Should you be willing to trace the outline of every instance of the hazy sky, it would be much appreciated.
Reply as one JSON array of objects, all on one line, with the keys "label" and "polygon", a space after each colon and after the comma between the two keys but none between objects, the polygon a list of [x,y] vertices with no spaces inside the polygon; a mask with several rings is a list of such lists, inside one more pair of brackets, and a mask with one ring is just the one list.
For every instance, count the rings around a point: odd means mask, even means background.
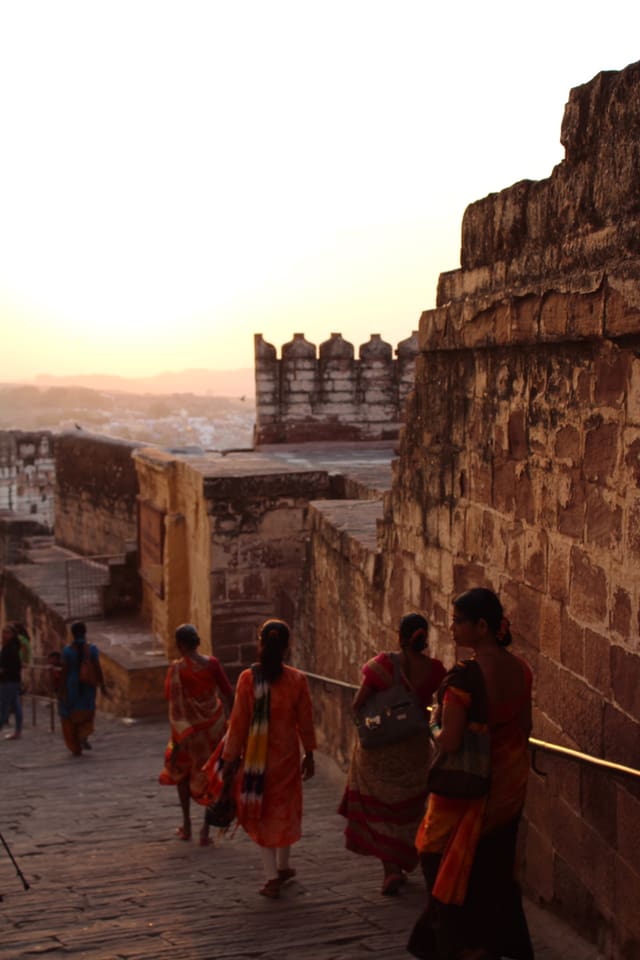
[{"label": "hazy sky", "polygon": [[415,330],[421,310],[434,305],[438,273],[459,266],[460,222],[467,204],[523,178],[543,179],[564,156],[558,135],[568,91],[604,69],[620,69],[640,57],[640,8],[634,0],[507,2],[418,2],[363,0],[207,0],[0,0],[0,380],[30,378],[41,372],[140,375],[189,367],[234,368],[253,365],[253,333],[260,332],[278,348],[299,330],[317,345],[337,330],[357,346],[377,331],[394,344]]}]

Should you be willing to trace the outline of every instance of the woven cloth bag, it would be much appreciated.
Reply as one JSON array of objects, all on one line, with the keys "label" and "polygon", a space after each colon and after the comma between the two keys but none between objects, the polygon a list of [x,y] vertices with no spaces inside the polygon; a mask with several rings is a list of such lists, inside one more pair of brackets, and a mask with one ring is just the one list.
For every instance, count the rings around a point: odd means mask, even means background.
[{"label": "woven cloth bag", "polygon": [[[471,722],[465,728],[462,744],[458,751],[450,753],[437,753],[428,771],[427,784],[429,791],[447,797],[471,798],[484,796],[489,792],[491,775],[491,741],[487,723]],[[487,712],[486,688],[482,671],[475,660],[465,661],[471,679],[472,697],[483,705],[483,714]]]}]

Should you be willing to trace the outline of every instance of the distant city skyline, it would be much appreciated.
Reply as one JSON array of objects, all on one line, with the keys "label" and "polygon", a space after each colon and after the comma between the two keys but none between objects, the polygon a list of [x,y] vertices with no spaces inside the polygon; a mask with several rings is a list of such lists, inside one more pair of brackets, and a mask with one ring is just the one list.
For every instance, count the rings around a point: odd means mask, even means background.
[{"label": "distant city skyline", "polygon": [[459,266],[460,225],[466,205],[521,179],[545,179],[565,154],[558,140],[568,90],[639,58],[628,0],[611,0],[606,9],[591,0],[523,6],[502,0],[435,5],[416,0],[330,0],[318,7],[292,0],[217,2],[213,0],[110,0],[24,0],[0,5],[0,109],[4,144],[0,165],[0,381],[33,380],[38,374],[110,374],[137,378],[190,368],[239,369],[253,366],[253,334],[259,332],[278,348],[299,331],[317,345],[337,331],[357,346],[375,332],[394,345],[417,328],[420,312],[434,305],[438,275]]}]

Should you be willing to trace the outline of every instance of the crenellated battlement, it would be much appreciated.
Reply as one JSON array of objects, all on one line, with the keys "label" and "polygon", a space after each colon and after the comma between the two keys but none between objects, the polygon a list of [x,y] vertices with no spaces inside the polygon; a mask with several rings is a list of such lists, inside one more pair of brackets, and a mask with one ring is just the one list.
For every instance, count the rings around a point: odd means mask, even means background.
[{"label": "crenellated battlement", "polygon": [[373,333],[368,342],[360,346],[356,359],[354,346],[338,333],[333,333],[318,349],[300,333],[295,333],[292,340],[282,346],[280,360],[274,346],[266,342],[261,334],[255,334],[256,416],[255,445],[312,441],[391,440],[398,438],[407,396],[414,384],[415,359],[418,353],[417,331],[397,344],[394,359],[392,346]]}]

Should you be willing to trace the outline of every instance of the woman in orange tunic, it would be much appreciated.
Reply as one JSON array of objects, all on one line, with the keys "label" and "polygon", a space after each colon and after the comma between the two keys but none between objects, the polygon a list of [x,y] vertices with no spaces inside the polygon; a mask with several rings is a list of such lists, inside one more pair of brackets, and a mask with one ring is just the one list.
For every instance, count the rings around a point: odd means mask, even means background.
[{"label": "woman in orange tunic", "polygon": [[[183,624],[176,630],[175,639],[181,658],[171,663],[165,680],[165,695],[169,703],[171,734],[165,753],[165,764],[158,781],[164,785],[176,785],[183,816],[183,824],[176,831],[180,839],[187,841],[191,839],[190,800],[206,803],[203,797],[208,781],[202,767],[223,736],[226,728],[226,715],[231,711],[232,689],[218,658],[201,656],[197,651],[200,641],[196,628],[189,624]],[[205,820],[200,832],[200,845],[209,845],[209,828]]]},{"label": "woman in orange tunic", "polygon": [[[243,773],[236,778],[237,820],[261,849],[265,878],[260,894],[272,898],[278,898],[281,886],[296,874],[289,866],[290,846],[301,837],[302,783],[314,775],[313,751],[316,746],[310,694],[305,674],[282,663],[289,650],[290,627],[283,621],[271,619],[262,624],[258,637],[258,663],[241,673],[237,684],[236,695],[222,754],[224,779],[228,781],[233,775],[236,761],[243,757]],[[305,751],[301,760],[300,741]]]}]

